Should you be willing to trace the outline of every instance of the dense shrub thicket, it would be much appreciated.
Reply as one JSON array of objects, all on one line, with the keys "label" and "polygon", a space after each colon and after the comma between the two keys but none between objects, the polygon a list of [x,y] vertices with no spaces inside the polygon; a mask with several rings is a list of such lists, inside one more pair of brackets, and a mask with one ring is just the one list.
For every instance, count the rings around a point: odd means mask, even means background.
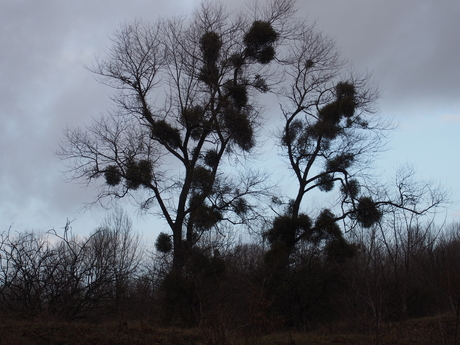
[{"label": "dense shrub thicket", "polygon": [[171,269],[172,255],[159,252],[150,253],[142,248],[139,238],[131,229],[130,224],[120,218],[115,222],[99,228],[87,237],[72,237],[68,226],[62,235],[55,233],[3,233],[0,244],[0,311],[4,317],[33,319],[46,317],[71,320],[80,319],[89,321],[112,320],[142,320],[165,326],[199,327],[233,329],[258,334],[284,328],[310,329],[320,325],[330,325],[345,322],[358,329],[378,333],[384,323],[405,321],[410,318],[428,316],[450,311],[460,316],[460,225],[456,224],[441,232],[419,226],[386,229],[379,227],[352,232],[347,240],[354,245],[354,256],[336,261],[325,248],[307,244],[297,247],[286,262],[279,258],[275,262],[264,243],[225,243],[210,236],[204,238],[188,257],[183,274],[178,275]]}]

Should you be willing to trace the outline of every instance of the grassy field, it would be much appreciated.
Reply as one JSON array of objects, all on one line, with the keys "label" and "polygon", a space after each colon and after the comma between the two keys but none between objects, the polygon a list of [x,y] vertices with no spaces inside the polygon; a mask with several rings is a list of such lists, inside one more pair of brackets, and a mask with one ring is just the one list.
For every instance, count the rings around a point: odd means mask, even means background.
[{"label": "grassy field", "polygon": [[37,322],[1,321],[0,328],[0,345],[9,344],[49,344],[53,345],[76,344],[125,344],[206,345],[286,345],[343,344],[455,344],[455,320],[453,316],[445,315],[438,317],[411,320],[404,323],[392,324],[387,324],[382,327],[378,336],[376,332],[358,333],[339,325],[309,332],[288,331],[257,336],[250,336],[236,335],[223,329],[184,329],[160,328],[138,323],[115,323],[93,324],[83,323]]}]

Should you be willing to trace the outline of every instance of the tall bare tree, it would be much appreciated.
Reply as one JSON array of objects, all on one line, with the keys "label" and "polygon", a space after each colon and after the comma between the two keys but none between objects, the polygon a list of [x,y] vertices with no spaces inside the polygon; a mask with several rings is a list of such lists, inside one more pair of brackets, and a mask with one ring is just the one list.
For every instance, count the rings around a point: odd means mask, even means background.
[{"label": "tall bare tree", "polygon": [[[420,215],[445,202],[446,194],[437,187],[414,183],[411,170],[398,175],[394,191],[388,186],[376,182],[371,173],[372,164],[385,146],[386,133],[394,127],[391,122],[385,120],[376,110],[376,104],[379,94],[370,74],[357,72],[345,61],[340,58],[334,41],[318,32],[314,27],[301,20],[290,22],[286,29],[291,33],[280,40],[278,60],[284,82],[276,89],[283,120],[279,133],[281,151],[295,179],[294,196],[287,202],[285,210],[276,217],[272,227],[266,234],[270,243],[282,244],[288,252],[298,243],[305,240],[316,244],[329,242],[327,250],[347,252],[342,230],[350,230],[357,226],[369,228],[378,223],[386,212],[399,208]],[[304,207],[307,203],[320,196],[321,192],[332,192],[330,207]]]},{"label": "tall bare tree", "polygon": [[250,13],[228,14],[222,5],[203,2],[190,20],[179,18],[148,24],[139,21],[124,25],[115,33],[112,45],[105,58],[97,60],[91,70],[104,83],[119,91],[113,98],[117,106],[115,111],[84,129],[67,129],[58,155],[68,162],[72,178],[90,183],[99,178],[105,179],[98,198],[132,196],[145,209],[156,208],[172,230],[172,237],[164,232],[158,239],[157,248],[164,250],[173,249],[175,268],[180,270],[185,256],[204,231],[217,227],[220,222],[243,223],[259,216],[253,202],[263,193],[264,177],[238,163],[238,157],[251,151],[255,147],[257,130],[261,122],[259,105],[254,100],[255,94],[269,91],[268,79],[273,73],[272,63],[276,61],[276,46],[283,34],[280,30],[293,11],[293,0],[274,0]]}]

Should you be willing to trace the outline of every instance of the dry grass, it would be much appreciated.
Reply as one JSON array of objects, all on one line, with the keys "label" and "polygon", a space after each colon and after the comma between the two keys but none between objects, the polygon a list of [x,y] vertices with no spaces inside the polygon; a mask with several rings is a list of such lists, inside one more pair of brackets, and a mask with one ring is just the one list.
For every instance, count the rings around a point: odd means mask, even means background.
[{"label": "dry grass", "polygon": [[106,345],[151,344],[180,345],[181,344],[201,344],[201,338],[200,333],[196,330],[182,329],[156,328],[149,326],[142,326],[139,324],[126,324],[112,323],[96,324],[78,323],[42,322],[25,322],[3,321],[0,326],[0,345],[44,344],[55,345],[99,344]]},{"label": "dry grass", "polygon": [[160,328],[138,323],[107,323],[102,324],[47,322],[31,322],[7,321],[3,320],[0,324],[0,345],[47,344],[52,345],[103,344],[120,345],[129,344],[200,345],[288,345],[363,344],[398,344],[402,345],[411,344],[452,344],[454,340],[455,328],[454,318],[448,314],[443,316],[412,320],[402,323],[385,325],[378,337],[373,333],[361,334],[354,333],[350,330],[334,334],[335,331],[324,329],[313,332],[281,332],[256,337],[246,336],[237,336],[231,332],[217,334],[213,335],[211,330]]}]

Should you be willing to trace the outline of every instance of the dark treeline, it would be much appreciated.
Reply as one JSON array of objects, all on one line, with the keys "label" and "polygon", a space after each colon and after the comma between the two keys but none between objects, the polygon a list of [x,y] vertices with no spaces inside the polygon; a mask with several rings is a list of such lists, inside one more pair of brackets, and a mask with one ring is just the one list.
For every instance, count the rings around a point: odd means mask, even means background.
[{"label": "dark treeline", "polygon": [[442,231],[418,224],[402,227],[377,226],[362,231],[355,229],[347,238],[353,249],[348,253],[337,252],[332,255],[327,246],[304,244],[296,247],[287,262],[275,259],[265,242],[241,243],[220,237],[205,236],[188,256],[183,273],[179,275],[172,270],[172,255],[146,251],[124,213],[118,213],[87,237],[73,237],[68,224],[62,235],[51,231],[45,234],[7,232],[2,235],[0,246],[0,309],[3,317],[26,319],[41,319],[130,322],[135,320],[164,326],[197,327],[214,331],[237,330],[251,334],[260,334],[282,329],[310,330],[319,326],[336,327],[342,325],[378,336],[390,323],[397,324],[409,319],[454,312],[457,322],[455,329],[447,330],[448,334],[456,334],[460,312],[460,224],[455,224]]}]

